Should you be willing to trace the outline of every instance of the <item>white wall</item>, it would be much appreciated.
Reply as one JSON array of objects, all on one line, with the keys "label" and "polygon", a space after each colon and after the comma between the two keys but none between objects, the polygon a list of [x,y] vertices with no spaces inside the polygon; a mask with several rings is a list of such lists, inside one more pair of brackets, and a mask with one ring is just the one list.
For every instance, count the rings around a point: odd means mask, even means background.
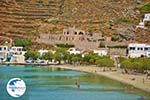
[{"label": "white wall", "polygon": [[100,56],[106,56],[107,55],[107,51],[105,50],[94,50],[93,52],[98,54]]}]

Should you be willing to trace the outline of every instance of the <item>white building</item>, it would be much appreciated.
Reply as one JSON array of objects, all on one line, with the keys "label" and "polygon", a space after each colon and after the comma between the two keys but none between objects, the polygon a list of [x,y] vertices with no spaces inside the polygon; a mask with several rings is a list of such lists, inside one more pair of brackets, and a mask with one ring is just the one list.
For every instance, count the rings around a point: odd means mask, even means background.
[{"label": "white building", "polygon": [[132,43],[128,45],[128,57],[132,58],[141,57],[150,57],[150,45],[144,44]]},{"label": "white building", "polygon": [[14,55],[23,55],[23,47],[11,47],[10,52],[11,53]]},{"label": "white building", "polygon": [[150,13],[146,14],[145,13],[143,20],[140,21],[139,25],[136,26],[136,28],[140,28],[147,29],[145,26],[145,22],[146,22],[150,21]]},{"label": "white building", "polygon": [[82,50],[77,48],[71,48],[67,50],[69,51],[68,52],[71,54],[81,54]]},{"label": "white building", "polygon": [[25,63],[25,56],[24,58],[25,51],[23,51],[23,47],[11,47],[10,51],[9,52],[11,56],[11,58],[10,62],[13,63]]},{"label": "white building", "polygon": [[139,25],[136,26],[136,28],[140,28],[147,29],[145,26],[145,23],[142,21],[140,21]]},{"label": "white building", "polygon": [[106,56],[108,54],[107,50],[95,49],[97,50],[94,50],[92,51],[100,56]]},{"label": "white building", "polygon": [[48,50],[42,50],[42,49],[38,51],[40,54],[41,57],[43,54],[48,52]]},{"label": "white building", "polygon": [[146,21],[150,21],[150,13],[146,14],[145,13],[143,21],[145,22]]},{"label": "white building", "polygon": [[8,46],[0,46],[0,63],[2,61],[6,61],[7,60],[8,50]]}]

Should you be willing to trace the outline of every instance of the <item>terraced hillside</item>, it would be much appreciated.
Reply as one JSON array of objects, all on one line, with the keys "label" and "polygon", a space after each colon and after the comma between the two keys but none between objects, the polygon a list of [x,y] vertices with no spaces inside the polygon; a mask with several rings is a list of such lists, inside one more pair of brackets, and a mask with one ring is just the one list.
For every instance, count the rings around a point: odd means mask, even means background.
[{"label": "terraced hillside", "polygon": [[17,1],[9,0],[7,3],[6,0],[0,0],[0,21],[1,27],[0,25],[1,32],[3,32],[5,34],[20,36],[25,35],[23,36],[30,34],[34,32],[38,32],[38,28],[39,28],[41,24],[40,23],[47,19],[51,17],[55,17],[60,13],[62,2],[63,4],[63,0],[52,0],[45,2],[39,1],[35,2],[34,0],[15,0]]},{"label": "terraced hillside", "polygon": [[92,32],[98,32],[103,33],[103,34],[108,36],[114,34],[119,30],[120,30],[120,26],[126,27],[131,26],[135,27],[139,22],[140,18],[146,13],[150,12],[150,11],[146,12],[144,12],[140,11],[140,8],[144,5],[150,3],[150,1],[148,0],[0,0],[0,34],[6,35],[8,36],[27,37],[32,35],[34,36],[39,33],[46,33],[57,34],[61,33],[64,28],[72,27],[74,26],[83,30],[89,31]]}]

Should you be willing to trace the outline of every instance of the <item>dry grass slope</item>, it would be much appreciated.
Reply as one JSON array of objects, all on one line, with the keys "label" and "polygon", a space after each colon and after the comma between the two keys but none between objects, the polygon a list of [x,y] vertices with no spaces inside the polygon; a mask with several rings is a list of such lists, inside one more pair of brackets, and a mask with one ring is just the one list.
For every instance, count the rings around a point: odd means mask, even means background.
[{"label": "dry grass slope", "polygon": [[111,26],[115,25],[117,23],[126,23],[130,25],[134,25],[138,24],[140,17],[145,13],[140,13],[138,9],[143,5],[149,3],[149,0],[145,0],[140,4],[136,3],[135,0],[0,0],[0,30],[1,30],[0,34],[7,35],[7,36],[24,37],[28,36],[35,35],[38,33],[45,33],[58,34],[62,33],[62,29],[72,26],[88,31],[101,32],[106,35],[110,35],[114,34],[116,30],[111,28]]}]

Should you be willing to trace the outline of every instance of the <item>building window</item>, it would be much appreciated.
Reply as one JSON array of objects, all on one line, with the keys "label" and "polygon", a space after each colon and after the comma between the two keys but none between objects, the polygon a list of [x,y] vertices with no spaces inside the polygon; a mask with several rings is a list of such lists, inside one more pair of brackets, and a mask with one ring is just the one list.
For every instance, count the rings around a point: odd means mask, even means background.
[{"label": "building window", "polygon": [[0,52],[2,49],[2,47],[0,47]]},{"label": "building window", "polygon": [[70,51],[73,51],[73,49],[70,49]]},{"label": "building window", "polygon": [[83,41],[84,41],[84,37],[81,37],[80,40]]},{"label": "building window", "polygon": [[148,50],[147,46],[145,49],[144,47],[144,51],[148,51]]},{"label": "building window", "polygon": [[135,50],[135,47],[130,47],[129,50]]},{"label": "building window", "polygon": [[43,2],[42,0],[40,0],[36,2],[40,3],[44,3]]},{"label": "building window", "polygon": [[74,40],[74,37],[72,37],[72,40]]},{"label": "building window", "polygon": [[83,32],[79,32],[79,35],[83,35]]},{"label": "building window", "polygon": [[21,47],[20,49],[19,47],[17,51],[22,51]]},{"label": "building window", "polygon": [[93,33],[88,33],[87,35],[91,37],[93,36]]},{"label": "building window", "polygon": [[61,37],[59,37],[59,40],[61,40]]},{"label": "building window", "polygon": [[68,37],[66,37],[66,41],[68,41]]},{"label": "building window", "polygon": [[4,50],[6,50],[6,47],[4,47]]},{"label": "building window", "polygon": [[143,50],[143,48],[137,48],[137,50]]},{"label": "building window", "polygon": [[77,32],[75,32],[75,35],[77,35]]}]

